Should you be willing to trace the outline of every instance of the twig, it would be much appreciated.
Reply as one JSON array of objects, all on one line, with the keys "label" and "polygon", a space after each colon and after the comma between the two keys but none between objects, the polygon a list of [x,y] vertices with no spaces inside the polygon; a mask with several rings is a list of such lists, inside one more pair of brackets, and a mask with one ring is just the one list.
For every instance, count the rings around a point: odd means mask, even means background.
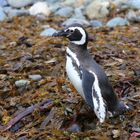
[{"label": "twig", "polygon": [[56,111],[56,109],[57,108],[53,107],[50,112],[49,114],[44,120],[41,124],[40,129],[42,129],[40,130],[45,129],[46,126],[51,120],[54,116]]},{"label": "twig", "polygon": [[27,108],[22,112],[20,113],[12,119],[10,120],[8,124],[4,126],[0,126],[0,130],[4,131],[8,130],[16,123],[24,117],[28,115],[33,112],[36,108],[41,108],[41,105],[42,107],[45,103],[46,108],[50,106],[50,104],[51,106],[53,102],[51,101],[53,100],[49,100],[47,99],[45,100],[40,103],[38,103]]}]

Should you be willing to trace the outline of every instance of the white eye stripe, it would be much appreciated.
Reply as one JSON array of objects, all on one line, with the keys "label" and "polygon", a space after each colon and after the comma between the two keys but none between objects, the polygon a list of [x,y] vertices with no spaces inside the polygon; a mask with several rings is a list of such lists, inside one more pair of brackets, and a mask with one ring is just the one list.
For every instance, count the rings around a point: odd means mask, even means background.
[{"label": "white eye stripe", "polygon": [[77,29],[78,31],[79,29],[79,31],[82,35],[82,36],[81,40],[77,41],[70,41],[73,43],[79,45],[83,45],[86,41],[86,34],[83,28],[79,27],[70,27],[67,29],[72,30],[73,30],[73,31]]}]

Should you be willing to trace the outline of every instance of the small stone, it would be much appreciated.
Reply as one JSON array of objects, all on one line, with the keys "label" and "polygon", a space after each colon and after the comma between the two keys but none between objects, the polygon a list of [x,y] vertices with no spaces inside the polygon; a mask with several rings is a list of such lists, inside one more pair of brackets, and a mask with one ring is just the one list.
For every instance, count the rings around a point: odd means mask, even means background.
[{"label": "small stone", "polygon": [[62,4],[66,6],[80,7],[80,6],[84,4],[85,0],[65,0]]},{"label": "small stone", "polygon": [[7,47],[4,45],[0,45],[0,49],[5,49]]},{"label": "small stone", "polygon": [[26,87],[30,82],[31,81],[20,79],[22,80],[19,80],[15,81],[15,83],[16,87],[21,88],[22,87]]},{"label": "small stone", "polygon": [[99,27],[103,26],[102,22],[98,20],[91,20],[90,23],[91,26],[94,27]]},{"label": "small stone", "polygon": [[32,4],[36,1],[34,0],[7,0],[8,4],[13,7],[18,8],[24,7]]},{"label": "small stone", "polygon": [[140,22],[140,11],[134,12],[136,11],[130,10],[126,16],[126,17],[129,21],[136,22]]},{"label": "small stone", "polygon": [[43,31],[42,31],[40,35],[43,36],[51,36],[57,31],[55,29],[51,28],[47,28]]},{"label": "small stone", "polygon": [[120,17],[116,17],[108,21],[106,25],[110,27],[120,26],[129,25],[129,22],[125,19]]},{"label": "small stone", "polygon": [[73,13],[73,8],[71,7],[64,7],[62,8],[57,11],[56,11],[55,15],[57,15],[63,17],[70,17]]},{"label": "small stone", "polygon": [[57,4],[49,5],[50,12],[51,11],[53,13],[54,13],[63,6],[60,5],[60,3],[55,3]]},{"label": "small stone", "polygon": [[138,10],[140,9],[140,0],[128,0],[126,4],[127,4],[131,9]]},{"label": "small stone", "polygon": [[86,19],[82,12],[84,9],[84,7],[77,7],[79,8],[75,8],[74,13],[75,14],[71,17],[77,19],[81,19],[86,20]]},{"label": "small stone", "polygon": [[28,10],[22,9],[8,9],[10,10],[6,9],[8,10],[6,11],[8,15],[9,18],[11,18],[15,16],[19,16],[28,15],[29,14]]},{"label": "small stone", "polygon": [[7,17],[5,13],[4,12],[3,8],[1,6],[0,8],[0,21],[4,21]]},{"label": "small stone", "polygon": [[81,130],[80,126],[79,125],[75,123],[76,124],[72,124],[67,130],[71,132],[80,132]]},{"label": "small stone", "polygon": [[108,6],[109,8],[109,2],[108,1],[104,1],[96,0],[94,1],[87,6],[85,10],[85,12],[87,16],[89,19],[100,18],[106,17],[109,13]]},{"label": "small stone", "polygon": [[29,78],[34,81],[40,81],[42,78],[42,76],[40,75],[35,74],[37,75],[29,75]]},{"label": "small stone", "polygon": [[136,21],[136,13],[132,10],[130,10],[126,16],[126,18],[130,21]]},{"label": "small stone", "polygon": [[126,64],[121,64],[119,67],[120,70],[125,70],[126,68]]},{"label": "small stone", "polygon": [[8,4],[6,0],[0,0],[0,6],[4,7],[5,6]]},{"label": "small stone", "polygon": [[117,6],[115,7],[119,7],[120,10],[128,9],[139,10],[140,8],[140,0],[113,0],[115,1],[111,1]]},{"label": "small stone", "polygon": [[134,73],[136,76],[140,76],[140,69],[136,69],[135,71],[134,69]]},{"label": "small stone", "polygon": [[63,21],[62,26],[66,26],[66,27],[74,23],[80,23],[78,24],[89,26],[90,25],[88,21],[83,19],[71,18],[67,19],[64,23]]},{"label": "small stone", "polygon": [[[49,4],[53,4],[58,3],[58,1],[58,0],[47,0],[45,1]],[[59,2],[62,1],[60,0],[59,0]]]},{"label": "small stone", "polygon": [[51,15],[50,14],[50,10],[46,2],[38,2],[36,3],[32,6],[30,7],[29,11],[30,15],[36,16],[40,14],[47,16]]}]

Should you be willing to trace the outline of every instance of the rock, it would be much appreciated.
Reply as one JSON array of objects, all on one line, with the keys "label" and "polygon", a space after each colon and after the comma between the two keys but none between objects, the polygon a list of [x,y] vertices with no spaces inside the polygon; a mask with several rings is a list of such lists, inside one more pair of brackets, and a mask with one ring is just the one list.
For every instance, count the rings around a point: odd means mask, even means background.
[{"label": "rock", "polygon": [[60,5],[60,3],[55,3],[57,4],[53,4],[49,6],[50,11],[53,13],[54,13],[63,6]]},{"label": "rock", "polygon": [[125,70],[126,68],[126,63],[125,65],[124,63],[120,65],[119,68],[121,70]]},{"label": "rock", "polygon": [[140,77],[140,69],[135,69],[134,72],[135,75]]},{"label": "rock", "polygon": [[125,4],[127,4],[129,8],[133,9],[137,9],[135,10],[140,9],[140,0],[127,0],[129,1]]},{"label": "rock", "polygon": [[75,18],[80,19],[84,19],[85,20],[86,19],[82,12],[84,9],[84,7],[77,7],[79,8],[75,8],[74,13],[75,14],[71,17],[73,18],[77,19]]},{"label": "rock", "polygon": [[8,12],[12,9],[11,6],[5,6],[7,7],[3,7],[4,12],[7,14],[8,14]]},{"label": "rock", "polygon": [[4,9],[7,14],[9,18],[11,18],[15,16],[19,16],[28,15],[29,14],[28,10],[22,9],[17,9],[8,8]]},{"label": "rock", "polygon": [[108,21],[106,25],[110,27],[121,26],[125,25],[129,25],[129,22],[125,19],[120,17],[116,17]]},{"label": "rock", "polygon": [[0,50],[7,48],[6,47],[6,45],[0,45]]},{"label": "rock", "polygon": [[42,76],[38,74],[33,74],[35,75],[29,75],[29,78],[34,81],[40,81],[42,78]]},{"label": "rock", "polygon": [[89,19],[100,18],[106,17],[109,13],[108,6],[109,8],[109,2],[108,1],[104,1],[96,0],[94,1],[87,6],[85,10],[85,13]]},{"label": "rock", "polygon": [[126,17],[129,21],[138,22],[140,22],[140,11],[134,12],[136,11],[131,10],[127,13]]},{"label": "rock", "polygon": [[29,78],[34,81],[40,81],[42,78],[42,76],[40,75],[35,74],[37,75],[29,75]]},{"label": "rock", "polygon": [[62,26],[66,26],[66,27],[74,23],[78,23],[82,25],[89,26],[90,25],[88,21],[83,19],[71,18],[67,19],[64,23],[63,21]]},{"label": "rock", "polygon": [[103,26],[102,22],[98,20],[91,20],[90,23],[91,26],[94,27],[99,27]]},{"label": "rock", "polygon": [[29,11],[30,15],[36,16],[40,14],[42,15],[49,16],[50,14],[50,10],[46,2],[38,2],[34,4],[34,5],[30,7]]},{"label": "rock", "polygon": [[7,5],[8,4],[6,0],[0,0],[0,6],[2,7]]},{"label": "rock", "polygon": [[[58,3],[58,0],[47,0],[45,1],[49,4],[53,4]],[[59,4],[61,1],[63,0],[59,0]]]},{"label": "rock", "polygon": [[56,11],[55,15],[57,15],[63,17],[70,17],[73,13],[73,8],[71,7],[64,7],[62,8],[57,11]]},{"label": "rock", "polygon": [[127,9],[131,9],[136,10],[140,9],[140,0],[115,0],[111,2],[115,3],[114,4],[122,10]]},{"label": "rock", "polygon": [[7,17],[5,13],[4,12],[4,11],[2,7],[0,7],[0,21],[2,21],[6,19]]},{"label": "rock", "polygon": [[43,36],[51,36],[57,31],[55,29],[51,28],[47,28],[43,31],[42,31],[40,35]]},{"label": "rock", "polygon": [[81,130],[80,126],[79,125],[75,123],[76,124],[72,124],[67,130],[71,132],[80,132]]},{"label": "rock", "polygon": [[36,1],[34,0],[7,0],[8,4],[13,7],[18,8],[24,7],[32,4]]},{"label": "rock", "polygon": [[15,81],[15,83],[16,87],[21,88],[22,87],[26,87],[30,82],[31,81],[20,79],[22,80],[19,80]]},{"label": "rock", "polygon": [[67,6],[79,7],[84,4],[85,0],[65,0],[62,4],[62,5]]}]

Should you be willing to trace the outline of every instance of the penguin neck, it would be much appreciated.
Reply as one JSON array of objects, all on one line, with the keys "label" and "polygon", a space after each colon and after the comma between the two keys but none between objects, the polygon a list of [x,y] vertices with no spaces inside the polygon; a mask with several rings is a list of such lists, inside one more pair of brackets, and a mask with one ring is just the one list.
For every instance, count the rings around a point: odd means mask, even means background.
[{"label": "penguin neck", "polygon": [[79,54],[83,54],[81,53],[87,52],[87,43],[83,45],[78,45],[70,42],[69,46],[68,46],[70,50],[74,53],[78,55]]}]

